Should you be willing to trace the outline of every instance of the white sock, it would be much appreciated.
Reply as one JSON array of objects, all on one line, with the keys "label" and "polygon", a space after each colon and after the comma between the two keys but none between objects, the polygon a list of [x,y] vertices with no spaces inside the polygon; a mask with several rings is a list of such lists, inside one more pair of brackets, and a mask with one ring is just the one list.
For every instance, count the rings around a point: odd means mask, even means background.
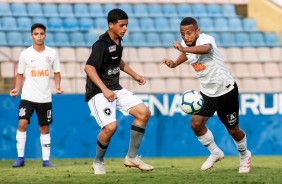
[{"label": "white sock", "polygon": [[236,146],[238,151],[239,151],[240,156],[243,157],[246,155],[247,151],[247,143],[246,134],[243,139],[239,141],[238,142],[233,139],[234,142]]},{"label": "white sock", "polygon": [[203,145],[212,153],[216,153],[220,150],[219,149],[214,140],[214,137],[211,131],[208,128],[208,132],[207,130],[206,134],[203,135],[198,137],[198,139],[201,143]]},{"label": "white sock", "polygon": [[26,138],[26,131],[24,132],[20,132],[22,131],[17,130],[16,137],[16,143],[17,141],[16,145],[17,149],[18,157],[24,157],[25,148]]},{"label": "white sock", "polygon": [[44,161],[49,160],[50,156],[51,142],[50,133],[46,134],[41,134],[40,136],[40,140],[42,148],[42,158]]}]

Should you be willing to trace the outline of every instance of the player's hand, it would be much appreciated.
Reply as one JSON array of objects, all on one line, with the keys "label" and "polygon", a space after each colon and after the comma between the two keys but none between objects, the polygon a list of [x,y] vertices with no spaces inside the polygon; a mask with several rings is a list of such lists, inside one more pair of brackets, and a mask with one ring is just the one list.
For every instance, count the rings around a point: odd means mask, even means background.
[{"label": "player's hand", "polygon": [[138,75],[139,76],[135,78],[137,79],[135,79],[138,83],[140,85],[144,85],[146,83],[146,79],[142,76]]},{"label": "player's hand", "polygon": [[117,97],[116,93],[115,93],[112,91],[108,89],[107,89],[103,91],[103,94],[106,99],[110,102],[112,102],[117,99]]},{"label": "player's hand", "polygon": [[176,41],[173,42],[173,47],[180,51],[181,52],[183,52],[183,47],[182,47],[180,42]]},{"label": "player's hand", "polygon": [[19,92],[19,89],[15,88],[10,91],[10,96],[14,97],[15,98],[16,98]]},{"label": "player's hand", "polygon": [[56,94],[62,94],[64,92],[61,88],[57,88],[56,90]]},{"label": "player's hand", "polygon": [[166,59],[166,58],[162,60],[162,63],[166,65],[171,68],[175,68],[176,66],[176,64],[170,59]]}]

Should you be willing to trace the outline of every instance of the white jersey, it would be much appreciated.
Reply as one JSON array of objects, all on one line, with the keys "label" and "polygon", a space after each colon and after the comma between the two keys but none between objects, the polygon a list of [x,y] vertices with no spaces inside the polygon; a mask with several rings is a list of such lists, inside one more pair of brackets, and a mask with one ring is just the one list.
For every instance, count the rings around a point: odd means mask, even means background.
[{"label": "white jersey", "polygon": [[60,72],[60,63],[59,58],[57,52],[53,49],[49,47],[45,46],[45,50],[40,53],[35,50],[32,45],[26,49],[21,53],[19,58],[18,73],[25,75],[25,79],[24,84],[22,90],[21,99],[27,100],[32,102],[43,103],[50,102],[52,101],[51,96],[51,92],[49,80],[50,79],[51,69],[54,72]]},{"label": "white jersey", "polygon": [[[212,44],[212,50],[207,54],[198,54],[186,53],[188,61],[196,71],[200,84],[201,92],[208,96],[213,97],[217,97],[227,93],[233,89],[234,79],[228,71],[218,50],[217,46],[213,37],[203,33],[202,32],[196,42],[196,45]],[[187,47],[183,39],[181,43],[182,47]]]}]

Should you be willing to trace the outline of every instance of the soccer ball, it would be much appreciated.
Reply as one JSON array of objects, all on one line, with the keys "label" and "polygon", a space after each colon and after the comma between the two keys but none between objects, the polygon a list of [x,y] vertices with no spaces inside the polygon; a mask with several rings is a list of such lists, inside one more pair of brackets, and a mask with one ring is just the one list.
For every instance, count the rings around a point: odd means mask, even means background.
[{"label": "soccer ball", "polygon": [[188,90],[183,93],[182,94],[179,99],[180,108],[186,113],[189,114],[194,114],[200,111],[203,106],[204,102],[202,97],[200,93],[198,91],[194,90]]}]

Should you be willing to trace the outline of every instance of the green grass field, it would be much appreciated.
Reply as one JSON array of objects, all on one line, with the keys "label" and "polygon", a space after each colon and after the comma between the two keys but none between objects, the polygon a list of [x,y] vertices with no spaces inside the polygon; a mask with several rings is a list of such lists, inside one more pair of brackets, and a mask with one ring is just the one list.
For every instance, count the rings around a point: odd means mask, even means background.
[{"label": "green grass field", "polygon": [[46,183],[50,184],[67,183],[96,183],[94,184],[102,183],[115,184],[123,183],[132,184],[136,183],[157,184],[165,184],[204,183],[214,183],[218,184],[227,183],[257,183],[282,184],[282,156],[254,156],[252,159],[252,167],[250,173],[246,174],[238,174],[239,157],[225,157],[225,159],[215,165],[214,168],[208,171],[201,171],[200,168],[201,164],[205,161],[206,157],[172,158],[143,158],[143,160],[155,166],[155,170],[150,172],[142,172],[138,169],[134,168],[127,168],[123,166],[123,158],[110,159],[106,159],[107,175],[94,175],[91,168],[93,159],[53,159],[52,162],[56,164],[58,168],[41,168],[41,160],[33,160],[27,159],[25,167],[19,168],[12,168],[11,165],[14,160],[6,160],[0,161],[0,183],[6,184],[9,183],[38,183],[42,184]]}]

